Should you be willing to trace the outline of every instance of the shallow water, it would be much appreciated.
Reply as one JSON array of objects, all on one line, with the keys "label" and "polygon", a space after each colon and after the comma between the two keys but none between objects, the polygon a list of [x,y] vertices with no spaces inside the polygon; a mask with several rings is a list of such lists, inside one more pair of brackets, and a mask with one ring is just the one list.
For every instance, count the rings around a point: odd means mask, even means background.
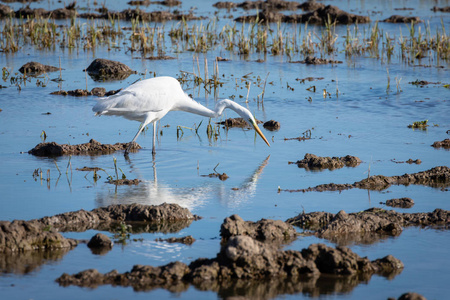
[{"label": "shallow water", "polygon": [[[93,289],[60,286],[53,281],[64,272],[71,274],[90,268],[105,272],[115,269],[121,272],[129,271],[134,264],[162,265],[177,260],[187,263],[199,257],[215,257],[220,247],[219,229],[224,218],[237,213],[245,220],[268,218],[285,220],[304,211],[355,212],[372,207],[385,207],[380,203],[392,198],[409,197],[415,200],[414,208],[394,210],[405,212],[428,212],[438,208],[450,210],[448,191],[422,186],[393,186],[383,191],[350,190],[341,192],[288,193],[277,189],[300,189],[324,183],[352,183],[374,174],[390,176],[423,171],[436,166],[450,165],[449,151],[429,146],[450,136],[445,132],[450,129],[450,91],[442,85],[449,82],[448,62],[425,58],[413,65],[433,65],[429,67],[407,65],[394,55],[390,63],[364,55],[347,59],[341,51],[333,59],[343,60],[343,64],[323,65],[288,64],[285,56],[267,56],[264,63],[253,62],[262,55],[252,54],[245,58],[220,49],[207,53],[211,75],[212,61],[218,55],[232,59],[218,64],[225,83],[219,90],[219,98],[235,96],[235,101],[248,106],[258,119],[265,121],[273,119],[282,123],[279,131],[262,130],[272,145],[269,149],[252,131],[220,129],[218,141],[209,141],[206,132],[207,118],[180,112],[170,112],[161,122],[156,159],[152,162],[151,145],[151,128],[136,141],[144,148],[125,159],[121,152],[113,155],[60,157],[55,159],[34,157],[26,152],[42,141],[41,132],[46,131],[47,141],[75,144],[88,142],[91,137],[103,143],[129,142],[138,128],[138,123],[115,117],[95,117],[91,110],[95,97],[55,96],[48,94],[59,89],[58,84],[49,80],[47,88],[37,87],[34,79],[20,90],[4,80],[0,84],[9,88],[0,90],[0,206],[0,220],[32,219],[80,209],[90,210],[97,207],[120,203],[159,204],[165,202],[178,203],[204,218],[177,232],[165,234],[159,232],[136,234],[132,238],[144,238],[124,246],[116,244],[112,251],[102,256],[93,255],[84,243],[57,258],[51,258],[24,273],[17,269],[3,270],[0,279],[0,294],[7,299],[32,299],[64,298],[70,299],[89,298],[109,299],[114,298],[226,298],[229,294],[198,290],[191,286],[186,291],[175,293],[160,289],[137,293],[131,288],[104,286]],[[450,236],[447,230],[408,228],[398,237],[385,239],[370,245],[348,245],[357,254],[374,259],[391,254],[404,262],[406,268],[392,280],[377,276],[343,292],[332,288],[292,295],[281,289],[272,298],[326,297],[336,299],[382,299],[399,296],[406,291],[418,292],[428,299],[446,298],[446,284],[450,278],[448,252]],[[61,57],[63,83],[61,89],[68,90],[86,87],[84,69],[97,57],[121,61],[140,73],[175,76],[193,69],[193,52],[186,51],[176,54],[168,46],[167,55],[178,56],[176,60],[154,61],[135,59],[141,55],[98,48],[96,52],[61,49],[43,52],[27,46],[16,54],[0,53],[0,65],[16,72],[25,62],[32,61],[57,66]],[[351,12],[376,11],[371,20],[381,20],[393,14],[416,15],[429,22],[433,30],[440,27],[441,17],[448,33],[450,21],[448,14],[431,12],[432,3],[421,1],[401,1],[394,5],[389,1],[331,1],[334,5]],[[287,162],[302,159],[307,152],[322,156],[357,155],[363,162],[359,167],[317,172],[307,171]],[[117,158],[117,164],[127,177],[143,180],[138,186],[113,186],[104,182],[108,175],[100,172],[102,178],[95,183],[92,174],[75,170],[84,166],[104,168],[108,174],[114,175],[113,157]],[[263,90],[252,83],[248,103],[244,104],[248,89],[239,81],[246,73],[253,82],[259,75],[263,80],[269,71],[263,106],[255,100]],[[88,87],[102,86],[109,90],[124,87],[145,76],[138,74],[121,81],[95,82],[88,77]],[[155,238],[191,235],[197,240],[192,246],[154,242]],[[300,250],[318,242],[336,246],[330,242],[312,237],[303,237],[285,247]],[[198,102],[214,107],[214,97],[190,86],[185,86]],[[193,1],[184,1],[182,11],[196,5],[198,15],[211,14],[213,8]],[[406,35],[407,25],[380,23],[384,30],[398,34],[399,27]],[[50,181],[33,180],[32,173],[37,168],[50,172]],[[202,122],[198,135],[185,128],[182,138],[177,138],[177,125],[191,127]],[[407,128],[408,124],[427,119],[431,126],[425,131]],[[65,233],[66,237],[89,239],[96,231]],[[217,172],[230,175],[227,181],[201,176],[212,173],[218,163]],[[312,139],[302,142],[284,139],[301,136],[309,128]],[[408,83],[418,79],[442,83],[419,87]],[[120,10],[125,7],[122,1],[107,1],[112,9]],[[295,78],[320,77],[325,79],[300,84]],[[421,165],[392,162],[410,159],[422,159]],[[414,7],[414,11],[395,11],[395,7]],[[346,32],[346,26],[336,26],[339,37]],[[401,92],[397,92],[395,77],[400,78]],[[202,75],[204,55],[200,53],[199,59]],[[329,91],[332,97],[323,98],[322,89]],[[437,7],[449,5],[449,1],[438,1]],[[235,116],[233,112],[227,111],[223,119]],[[316,93],[305,90],[314,84]],[[47,8],[47,3],[31,4]],[[390,89],[386,88],[389,69]],[[57,72],[49,74],[50,78],[58,77]],[[238,17],[242,10],[230,13]],[[298,53],[292,60],[303,59]],[[165,26],[168,30],[173,24],[169,22]],[[361,31],[369,25],[359,25]],[[222,24],[233,21],[221,19]]]}]

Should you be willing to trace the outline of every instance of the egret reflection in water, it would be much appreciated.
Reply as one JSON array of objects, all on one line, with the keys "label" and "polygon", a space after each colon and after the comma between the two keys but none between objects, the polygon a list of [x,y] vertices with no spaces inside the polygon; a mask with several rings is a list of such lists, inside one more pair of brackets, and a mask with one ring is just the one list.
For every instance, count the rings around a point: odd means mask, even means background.
[{"label": "egret reflection in water", "polygon": [[222,183],[215,180],[199,186],[193,187],[172,187],[169,183],[158,181],[156,163],[153,161],[153,180],[143,180],[136,186],[125,187],[117,189],[113,192],[106,190],[100,191],[96,196],[96,202],[99,207],[114,204],[127,204],[136,203],[150,205],[158,205],[164,203],[174,203],[191,210],[204,206],[208,199],[217,198],[222,205],[233,208],[238,207],[247,202],[255,194],[258,181],[265,167],[269,162],[270,154],[238,188],[231,188]]}]

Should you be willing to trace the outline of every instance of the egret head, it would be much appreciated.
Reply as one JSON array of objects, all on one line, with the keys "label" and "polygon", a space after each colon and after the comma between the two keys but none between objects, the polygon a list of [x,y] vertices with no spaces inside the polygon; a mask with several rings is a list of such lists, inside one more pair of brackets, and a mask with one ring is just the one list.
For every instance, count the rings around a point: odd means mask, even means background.
[{"label": "egret head", "polygon": [[258,126],[256,121],[251,112],[248,110],[244,108],[245,109],[240,112],[239,113],[244,120],[255,129],[255,130],[270,148],[270,145],[268,141]]}]

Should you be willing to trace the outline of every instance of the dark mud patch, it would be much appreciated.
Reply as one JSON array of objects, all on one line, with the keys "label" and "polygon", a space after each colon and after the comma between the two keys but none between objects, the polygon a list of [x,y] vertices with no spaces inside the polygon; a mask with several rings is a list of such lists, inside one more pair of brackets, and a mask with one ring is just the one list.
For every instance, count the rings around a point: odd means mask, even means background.
[{"label": "dark mud patch", "polygon": [[121,80],[126,79],[129,75],[138,73],[134,71],[126,65],[120,62],[104,59],[98,58],[93,61],[88,67],[85,71],[87,71],[90,76],[95,80],[99,81],[110,80]]},{"label": "dark mud patch", "polygon": [[225,219],[220,230],[223,240],[227,240],[232,237],[241,235],[248,236],[262,242],[268,242],[278,244],[289,242],[293,240],[297,237],[297,233],[293,226],[280,220],[274,220],[262,219],[256,222],[249,221],[245,221],[239,216],[235,214]]},{"label": "dark mud patch", "polygon": [[431,146],[435,148],[441,148],[441,147],[445,149],[450,149],[450,139],[446,139],[442,141],[437,141],[432,144]]},{"label": "dark mud patch", "polygon": [[450,6],[443,7],[441,8],[434,6],[431,10],[435,12],[439,11],[442,12],[450,12]]},{"label": "dark mud patch", "polygon": [[138,179],[131,179],[124,178],[120,179],[111,179],[106,182],[112,184],[117,185],[137,185],[142,181]]},{"label": "dark mud patch", "polygon": [[153,56],[145,57],[145,59],[150,60],[172,60],[177,58],[165,55],[159,55],[157,56]]},{"label": "dark mud patch", "polygon": [[146,12],[142,10],[138,9],[128,9],[120,12],[108,11],[109,10],[103,11],[99,14],[89,13],[82,13],[77,16],[81,18],[92,19],[104,19],[108,20],[110,18],[123,20],[130,21],[138,19],[145,22],[161,22],[173,20],[179,20],[177,21],[185,20],[187,21],[205,19],[204,17],[200,17],[196,16],[192,13],[185,14],[178,11],[171,12],[169,11],[158,11]]},{"label": "dark mud patch", "polygon": [[109,237],[102,233],[97,233],[97,234],[93,236],[90,240],[87,245],[91,250],[95,254],[103,254],[107,252],[112,249],[113,245],[113,243]]},{"label": "dark mud patch", "polygon": [[115,94],[122,90],[121,89],[115,90],[106,91],[106,89],[101,87],[96,87],[89,91],[81,89],[70,90],[70,91],[61,90],[50,93],[50,94],[54,95],[71,96],[77,97],[88,96],[107,97]]},{"label": "dark mud patch", "polygon": [[297,23],[319,24],[320,25],[324,24],[329,18],[339,24],[368,23],[370,22],[370,18],[366,16],[355,15],[344,11],[333,5],[329,5],[325,6],[318,6],[315,10],[302,14],[293,14],[285,15],[274,10],[270,9],[264,9],[259,13],[255,15],[243,16],[236,18],[235,21],[240,22],[253,22],[257,20],[263,22],[274,22]]},{"label": "dark mud patch", "polygon": [[225,1],[221,1],[219,2],[215,2],[217,3],[213,4],[213,7],[215,7],[219,9],[227,9],[229,10],[237,7],[238,4],[233,2]]},{"label": "dark mud patch", "polygon": [[[58,144],[55,142],[51,142],[41,143],[37,145],[32,149],[28,151],[28,153],[36,156],[45,157],[52,157],[66,155],[96,155],[109,154],[118,151],[124,150],[128,148],[129,143],[103,144],[93,139],[92,139],[87,143],[74,145],[62,144]],[[131,148],[131,151],[135,151],[142,148],[138,144],[134,143]]]},{"label": "dark mud patch", "polygon": [[174,237],[164,239],[160,238],[155,240],[155,241],[171,243],[181,243],[187,245],[191,245],[195,242],[195,238],[193,238],[190,234],[189,236],[181,237],[178,238]]},{"label": "dark mud patch", "polygon": [[338,184],[332,183],[319,185],[315,187],[310,187],[305,189],[289,190],[287,189],[278,191],[297,192],[308,192],[315,191],[319,192],[330,191],[341,191],[355,188],[380,191],[388,188],[392,185],[408,185],[412,184],[429,186],[437,188],[442,188],[450,186],[450,168],[446,166],[439,166],[426,171],[410,174],[406,173],[400,176],[391,176],[375,175],[354,183],[352,184]]},{"label": "dark mud patch", "polygon": [[52,66],[46,65],[40,64],[42,63],[34,62],[33,61],[27,63],[22,66],[19,70],[22,74],[28,74],[26,75],[36,76],[41,74],[46,73],[54,72],[59,70],[59,68]]},{"label": "dark mud patch", "polygon": [[275,131],[279,130],[281,126],[280,122],[274,120],[270,120],[266,122],[263,125],[264,128],[271,131]]},{"label": "dark mud patch", "polygon": [[14,13],[13,9],[12,9],[8,6],[0,3],[0,18],[3,18],[12,16]]},{"label": "dark mud patch", "polygon": [[[175,232],[188,225],[194,220],[198,220],[200,217],[191,213],[188,209],[183,208],[176,204],[169,204],[165,203],[157,206],[136,204],[124,205],[112,205],[105,207],[97,208],[90,211],[81,210],[73,212],[65,213],[49,217],[45,217],[38,220],[46,226],[50,226],[56,228],[61,231],[84,231],[89,229],[104,230],[113,230],[115,225],[125,222],[136,225],[136,230],[140,225],[149,224],[182,223],[181,226],[166,227],[170,230],[162,232],[173,232],[172,227]],[[142,233],[151,228],[143,226]],[[159,230],[150,230],[153,232]],[[133,233],[135,228],[133,225]],[[157,226],[154,228],[160,228]]]},{"label": "dark mud patch", "polygon": [[175,0],[154,1],[147,0],[144,0],[140,1],[131,1],[127,3],[128,5],[139,6],[148,6],[152,4],[162,5],[170,7],[177,6],[181,5],[182,3],[181,1]]},{"label": "dark mud patch", "polygon": [[21,19],[21,18],[26,19],[40,18],[63,19],[75,18],[77,15],[77,13],[74,6],[69,5],[63,8],[59,8],[54,10],[48,11],[42,8],[37,8],[33,9],[28,6],[20,8],[20,9],[14,12],[15,17]]},{"label": "dark mud patch", "polygon": [[217,178],[222,181],[224,181],[228,179],[230,177],[225,173],[221,173],[223,174],[217,173],[211,173],[207,175],[201,175],[202,177]]},{"label": "dark mud patch", "polygon": [[388,18],[382,21],[382,22],[395,23],[412,23],[410,22],[418,23],[423,21],[418,17],[410,16],[393,15]]},{"label": "dark mud patch", "polygon": [[0,253],[21,252],[33,250],[47,250],[64,249],[62,248],[70,249],[78,245],[76,240],[64,238],[61,234],[56,231],[54,227],[48,226],[37,220],[27,221],[19,220],[15,220],[11,222],[5,221],[0,221]]},{"label": "dark mud patch", "polygon": [[[250,125],[242,118],[229,118],[224,121],[215,123],[221,125],[223,125],[227,128],[237,127],[240,128],[250,128]],[[256,120],[257,125],[262,123],[262,121]]]},{"label": "dark mud patch", "polygon": [[[129,21],[137,19],[146,22],[160,22],[174,20],[193,20],[206,19],[203,17],[197,17],[191,12],[185,14],[177,10],[171,11],[156,11],[146,12],[140,9],[127,9],[119,12],[109,11],[107,7],[96,10],[100,13],[78,13],[74,5],[67,5],[66,7],[53,10],[46,10],[42,8],[31,8],[27,6],[14,11],[8,6],[0,4],[0,17],[14,17],[20,19],[38,19],[42,18],[47,19],[70,19],[74,18],[95,19],[117,19]],[[152,3],[170,6],[176,1],[170,0],[152,2]]]},{"label": "dark mud patch", "polygon": [[[94,269],[83,271],[77,274],[71,275],[65,273],[55,280],[61,285],[66,286],[73,285],[93,288],[105,284],[125,286],[130,286],[137,290],[150,290],[158,288],[164,288],[170,290],[185,290],[191,285],[202,290],[224,290],[237,280],[247,285],[259,282],[265,285],[269,282],[281,279],[288,285],[295,283],[317,281],[321,275],[326,275],[328,283],[334,279],[339,280],[346,278],[357,282],[354,287],[360,282],[369,280],[373,274],[392,277],[401,272],[404,264],[399,260],[389,255],[383,258],[372,261],[366,258],[362,258],[346,247],[333,248],[322,244],[314,244],[301,251],[288,250],[284,252],[271,243],[264,243],[255,239],[249,235],[233,235],[225,239],[225,230],[221,230],[224,241],[220,251],[215,258],[210,259],[204,258],[197,259],[189,265],[176,261],[160,267],[135,265],[130,272],[119,273],[115,270],[105,274],[100,273]],[[226,219],[240,219],[237,215]],[[244,291],[243,296],[249,295]],[[256,223],[261,224],[262,220]]]},{"label": "dark mud patch", "polygon": [[407,83],[421,87],[423,87],[427,85],[437,85],[441,83],[439,82],[431,82],[424,80],[418,80],[417,78],[417,80],[410,82]]},{"label": "dark mud patch", "polygon": [[341,245],[345,245],[353,243],[360,243],[369,244],[377,242],[383,237],[400,235],[404,227],[411,226],[443,226],[448,227],[450,224],[450,212],[442,209],[437,209],[432,212],[426,213],[401,213],[391,210],[390,211],[378,208],[372,208],[361,212],[347,214],[344,210],[336,214],[325,212],[302,213],[295,217],[289,219],[285,222],[299,227],[318,237],[327,239],[333,242]]},{"label": "dark mud patch", "polygon": [[404,198],[396,198],[387,200],[385,204],[388,206],[402,208],[410,208],[414,206],[414,201],[413,199],[406,197],[402,197]]},{"label": "dark mud patch", "polygon": [[426,300],[426,298],[420,294],[413,292],[408,292],[403,294],[397,299],[400,300]]},{"label": "dark mud patch", "polygon": [[334,60],[329,59],[319,58],[311,56],[308,56],[304,59],[306,60],[298,61],[291,61],[290,63],[312,64],[316,65],[321,64],[340,64],[344,62],[340,61]]},{"label": "dark mud patch", "polygon": [[307,81],[315,81],[322,80],[325,78],[323,77],[307,77],[305,78],[296,78],[296,81],[299,81],[299,83],[305,83]]},{"label": "dark mud patch", "polygon": [[302,160],[298,160],[297,162],[289,162],[289,164],[296,164],[300,168],[304,168],[308,170],[316,170],[327,169],[332,170],[342,168],[345,166],[350,167],[355,167],[359,165],[362,161],[357,157],[348,155],[344,157],[320,157],[313,154],[307,153]]},{"label": "dark mud patch", "polygon": [[412,160],[414,159],[411,159],[411,158],[406,161],[398,161],[394,159],[391,160],[391,161],[398,164],[402,163],[415,164],[420,164],[423,162],[419,159]]},{"label": "dark mud patch", "polygon": [[[113,205],[88,211],[81,210],[28,221],[18,220],[10,221],[0,221],[0,254],[0,268],[2,272],[23,274],[33,271],[46,262],[59,260],[81,241],[64,238],[59,232],[72,231],[101,230],[117,233],[117,226],[126,223],[131,233],[144,232],[155,232],[172,233],[177,232],[190,225],[193,220],[197,220],[201,217],[191,214],[188,209],[182,208],[176,204],[165,204],[154,206],[136,204],[126,205]],[[94,254],[104,254],[112,248],[112,242],[106,235],[98,233],[89,241],[88,246]]]}]

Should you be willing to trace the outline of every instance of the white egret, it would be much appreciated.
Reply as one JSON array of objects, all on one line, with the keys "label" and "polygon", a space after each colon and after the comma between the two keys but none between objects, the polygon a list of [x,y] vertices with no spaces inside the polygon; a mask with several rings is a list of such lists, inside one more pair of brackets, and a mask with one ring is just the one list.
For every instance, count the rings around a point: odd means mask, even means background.
[{"label": "white egret", "polygon": [[249,110],[234,102],[228,99],[222,100],[218,102],[213,110],[206,107],[193,100],[183,91],[179,82],[175,78],[169,77],[157,77],[144,80],[135,83],[116,94],[105,98],[99,99],[93,110],[98,115],[112,115],[125,117],[126,119],[138,121],[142,123],[137,133],[126,150],[124,155],[127,155],[131,147],[141,132],[148,124],[153,123],[153,142],[152,153],[155,154],[155,148],[156,136],[155,123],[166,115],[170,111],[183,111],[192,113],[211,118],[216,118],[220,116],[225,108],[230,108],[240,115],[244,120],[252,126],[269,147],[270,145],[258,126],[255,119]]}]

